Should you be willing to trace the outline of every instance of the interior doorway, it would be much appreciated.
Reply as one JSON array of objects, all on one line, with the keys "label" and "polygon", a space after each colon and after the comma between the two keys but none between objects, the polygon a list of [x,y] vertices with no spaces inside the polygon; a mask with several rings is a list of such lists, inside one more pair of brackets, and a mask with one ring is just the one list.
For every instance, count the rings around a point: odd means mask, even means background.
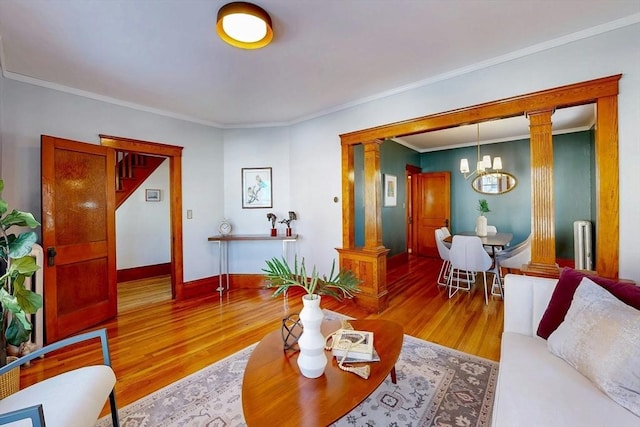
[{"label": "interior doorway", "polygon": [[135,310],[143,309],[150,305],[172,300],[171,277],[171,249],[169,171],[169,160],[163,156],[152,156],[141,153],[130,153],[117,150],[116,155],[116,200],[115,227],[117,283],[117,314]]},{"label": "interior doorway", "polygon": [[[118,305],[122,302],[124,310],[145,305],[145,300],[142,296],[145,291],[149,292],[148,304],[167,299],[183,299],[183,259],[182,230],[182,212],[181,159],[182,147],[175,146],[106,135],[100,135],[101,145],[110,147],[118,150],[148,155],[166,157],[169,162],[169,179],[167,197],[169,202],[171,261],[170,274],[164,274],[140,280],[126,282],[129,289],[121,297],[120,292],[122,286],[118,285]],[[153,291],[148,287],[154,287]]]}]

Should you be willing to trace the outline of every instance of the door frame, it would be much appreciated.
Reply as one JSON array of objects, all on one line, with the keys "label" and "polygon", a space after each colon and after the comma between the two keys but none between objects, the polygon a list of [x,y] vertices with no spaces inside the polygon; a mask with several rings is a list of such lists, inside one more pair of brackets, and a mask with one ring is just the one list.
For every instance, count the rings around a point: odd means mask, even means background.
[{"label": "door frame", "polygon": [[415,229],[415,207],[416,203],[415,199],[416,195],[415,180],[413,176],[422,172],[422,168],[409,164],[407,164],[405,168],[405,181],[406,195],[405,199],[407,204],[406,209],[406,216],[407,250],[409,254],[417,254],[417,245],[415,237],[416,234]]},{"label": "door frame", "polygon": [[[353,146],[423,132],[440,130],[461,125],[522,115],[529,117],[531,123],[530,136],[532,143],[531,171],[532,177],[532,259],[529,268],[532,274],[557,276],[559,268],[549,263],[550,254],[555,255],[554,214],[548,194],[553,194],[553,159],[547,155],[552,139],[550,122],[544,122],[537,126],[539,112],[552,112],[557,108],[596,103],[596,132],[595,139],[597,228],[596,233],[596,272],[603,277],[617,278],[619,267],[619,220],[618,119],[618,82],[622,74],[581,82],[453,110],[369,128],[340,135],[342,151],[343,248],[354,251],[353,224]],[[365,193],[378,191],[380,170],[379,163],[365,164]],[[365,215],[375,215],[380,209],[380,201],[373,198],[365,206]],[[365,224],[365,234],[375,236],[381,232],[381,223]],[[381,264],[375,273],[380,276],[386,275],[386,266]]]},{"label": "door frame", "polygon": [[169,185],[170,207],[171,251],[171,278],[172,298],[176,300],[184,300],[183,239],[182,208],[182,187],[181,160],[183,147],[114,136],[100,134],[100,144],[117,150],[145,154],[169,157]]}]

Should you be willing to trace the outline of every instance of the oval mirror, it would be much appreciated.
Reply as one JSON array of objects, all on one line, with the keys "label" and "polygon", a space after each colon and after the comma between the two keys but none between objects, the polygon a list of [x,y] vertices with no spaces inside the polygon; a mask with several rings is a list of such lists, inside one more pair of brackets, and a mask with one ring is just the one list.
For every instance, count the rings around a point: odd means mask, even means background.
[{"label": "oval mirror", "polygon": [[478,192],[484,194],[502,194],[512,190],[516,186],[517,182],[516,178],[512,175],[504,172],[498,173],[488,173],[477,176],[471,183],[473,189]]}]

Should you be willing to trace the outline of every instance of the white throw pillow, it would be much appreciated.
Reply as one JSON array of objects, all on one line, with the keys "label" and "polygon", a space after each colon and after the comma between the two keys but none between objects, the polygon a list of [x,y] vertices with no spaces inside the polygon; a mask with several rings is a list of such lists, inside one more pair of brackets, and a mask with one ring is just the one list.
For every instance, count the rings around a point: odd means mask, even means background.
[{"label": "white throw pillow", "polygon": [[589,379],[613,400],[640,417],[640,311],[624,303],[588,278],[584,278],[578,287],[564,321],[560,325],[548,338],[549,351],[563,359]]}]

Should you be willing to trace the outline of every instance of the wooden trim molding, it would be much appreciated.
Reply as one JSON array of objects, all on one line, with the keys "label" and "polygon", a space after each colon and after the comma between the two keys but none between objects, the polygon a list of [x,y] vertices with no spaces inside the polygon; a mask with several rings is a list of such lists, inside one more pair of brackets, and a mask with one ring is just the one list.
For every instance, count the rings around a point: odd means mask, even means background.
[{"label": "wooden trim molding", "polygon": [[162,263],[164,264],[159,264],[144,266],[130,268],[117,270],[117,283],[122,282],[143,279],[171,274],[171,263]]},{"label": "wooden trim molding", "polygon": [[[354,247],[353,232],[354,217],[353,198],[353,161],[352,146],[393,137],[398,137],[463,125],[523,115],[527,115],[531,121],[532,167],[532,257],[531,272],[546,275],[557,274],[558,269],[555,263],[555,222],[553,214],[553,163],[552,148],[550,144],[551,114],[555,109],[596,103],[596,182],[597,188],[596,273],[604,277],[618,278],[619,260],[619,193],[617,99],[621,74],[611,76],[563,86],[422,117],[361,130],[340,135],[342,147],[343,213],[343,250],[354,251],[363,250]],[[381,223],[375,218],[365,221],[365,236],[381,236]],[[379,189],[373,179],[365,179],[365,192]],[[380,208],[381,200],[375,200],[376,206],[365,210],[365,215]],[[376,276],[386,277],[386,271],[375,271]],[[386,264],[380,264],[377,268],[386,268]]]},{"label": "wooden trim molding", "polygon": [[170,205],[171,247],[171,270],[172,294],[175,299],[180,300],[185,299],[183,271],[183,236],[182,213],[182,180],[181,169],[182,147],[100,134],[101,145],[110,147],[121,151],[136,152],[167,157],[169,158],[169,188],[171,201]]}]

